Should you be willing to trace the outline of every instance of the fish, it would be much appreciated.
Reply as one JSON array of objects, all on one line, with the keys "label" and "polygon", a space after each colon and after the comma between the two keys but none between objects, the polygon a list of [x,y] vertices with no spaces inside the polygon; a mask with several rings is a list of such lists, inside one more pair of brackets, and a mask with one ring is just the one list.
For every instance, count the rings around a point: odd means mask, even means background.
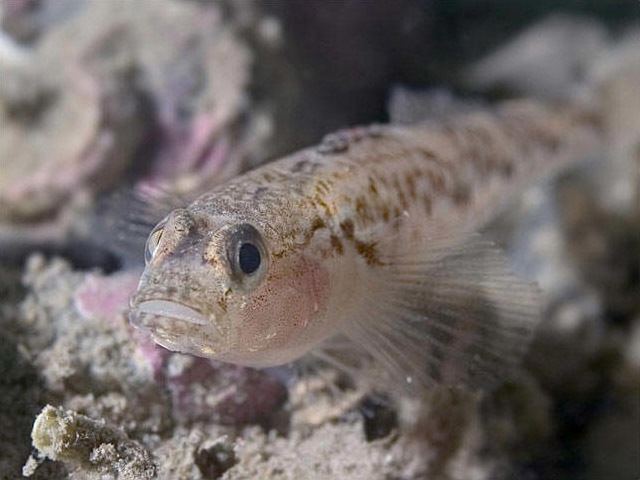
[{"label": "fish", "polygon": [[130,304],[130,321],[166,349],[260,369],[286,364],[311,355],[352,372],[336,351],[346,351],[380,367],[390,381],[414,389],[442,385],[489,389],[516,373],[541,317],[539,287],[513,274],[507,255],[480,232],[528,187],[599,151],[604,141],[602,121],[594,111],[573,105],[549,106],[524,99],[452,114],[410,125],[390,124],[348,128],[326,136],[320,143],[257,168],[211,189],[190,203],[177,206],[152,229],[145,246],[145,268]]}]

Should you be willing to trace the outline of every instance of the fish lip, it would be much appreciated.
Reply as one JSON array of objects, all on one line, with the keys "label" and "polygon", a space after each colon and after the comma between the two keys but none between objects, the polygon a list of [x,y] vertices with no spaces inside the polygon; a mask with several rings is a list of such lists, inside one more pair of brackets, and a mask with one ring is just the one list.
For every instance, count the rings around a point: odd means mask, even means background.
[{"label": "fish lip", "polygon": [[129,316],[129,321],[134,327],[150,337],[156,343],[169,350],[200,356],[211,357],[220,344],[224,344],[226,338],[215,314],[207,314],[197,309],[178,301],[172,299],[147,297],[143,300],[133,297]]},{"label": "fish lip", "polygon": [[152,315],[182,321],[201,326],[216,326],[214,321],[200,311],[192,307],[178,301],[160,298],[158,299],[148,299],[143,301],[137,302],[133,308],[133,312],[135,317],[142,315]]}]

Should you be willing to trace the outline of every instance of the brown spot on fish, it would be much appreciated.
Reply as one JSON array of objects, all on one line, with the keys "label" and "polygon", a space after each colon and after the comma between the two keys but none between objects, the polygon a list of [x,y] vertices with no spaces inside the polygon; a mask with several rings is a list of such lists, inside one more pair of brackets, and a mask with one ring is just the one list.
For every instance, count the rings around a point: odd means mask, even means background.
[{"label": "brown spot on fish", "polygon": [[349,219],[347,219],[340,223],[340,227],[346,238],[351,239],[353,239],[354,235],[354,230],[355,230],[353,221]]},{"label": "brown spot on fish", "polygon": [[325,222],[321,217],[317,216],[316,216],[313,221],[311,227],[311,231],[314,232],[319,229],[327,227]]},{"label": "brown spot on fish", "polygon": [[368,187],[369,191],[372,195],[377,196],[379,195],[378,190],[376,186],[376,183],[373,177],[369,177],[369,183]]},{"label": "brown spot on fish", "polygon": [[366,200],[363,196],[359,196],[356,200],[355,204],[356,212],[360,219],[364,222],[368,222],[374,220],[369,213],[369,211]]},{"label": "brown spot on fish", "polygon": [[382,265],[382,262],[379,260],[375,242],[363,242],[355,240],[354,244],[358,253],[362,256],[369,265]]},{"label": "brown spot on fish", "polygon": [[321,217],[317,216],[313,219],[311,226],[309,230],[306,234],[304,240],[304,244],[308,243],[314,236],[315,232],[326,227],[325,221]]},{"label": "brown spot on fish", "polygon": [[332,216],[334,212],[330,205],[325,202],[320,195],[316,195],[314,198],[315,202],[321,207],[325,210],[325,212],[328,216]]},{"label": "brown spot on fish", "polygon": [[272,256],[275,258],[279,259],[284,257],[286,254],[288,250],[287,249],[283,249],[281,250],[272,252],[271,255]]},{"label": "brown spot on fish", "polygon": [[342,243],[339,238],[335,235],[331,235],[330,239],[332,248],[336,251],[338,255],[342,255],[344,253],[344,249]]},{"label": "brown spot on fish", "polygon": [[390,213],[389,208],[386,204],[383,204],[381,208],[382,213],[382,217],[385,222],[388,222],[390,217]]},{"label": "brown spot on fish", "polygon": [[316,186],[316,191],[320,194],[327,194],[330,192],[331,188],[330,183],[327,181],[321,179],[317,181]]},{"label": "brown spot on fish", "polygon": [[220,297],[217,302],[220,307],[222,311],[226,313],[228,308],[228,297],[231,293],[231,289],[227,288],[224,293],[223,296]]}]

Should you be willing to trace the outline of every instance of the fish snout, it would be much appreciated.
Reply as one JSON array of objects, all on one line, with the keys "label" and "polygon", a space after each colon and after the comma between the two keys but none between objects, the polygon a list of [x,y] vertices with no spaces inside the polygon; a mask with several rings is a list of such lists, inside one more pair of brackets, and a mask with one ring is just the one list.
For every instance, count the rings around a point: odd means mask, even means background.
[{"label": "fish snout", "polygon": [[148,299],[136,303],[130,310],[129,319],[132,325],[150,335],[156,343],[170,350],[202,356],[215,357],[225,343],[225,337],[220,327],[217,317],[213,314],[206,314],[188,305],[171,300],[157,299]]}]

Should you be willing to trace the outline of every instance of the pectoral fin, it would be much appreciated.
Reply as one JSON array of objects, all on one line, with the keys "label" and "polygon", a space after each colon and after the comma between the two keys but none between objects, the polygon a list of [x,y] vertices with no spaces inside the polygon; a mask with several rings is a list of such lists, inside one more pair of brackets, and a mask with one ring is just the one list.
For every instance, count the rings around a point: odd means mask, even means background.
[{"label": "pectoral fin", "polygon": [[489,388],[513,375],[522,359],[539,319],[539,293],[536,286],[521,280],[510,272],[508,258],[495,246],[478,235],[474,236],[447,251],[446,242],[437,242],[436,250],[422,256],[422,260],[415,255],[396,257],[381,269],[358,314],[345,324],[343,333],[383,366],[394,381],[413,389],[439,384],[484,388]]}]

